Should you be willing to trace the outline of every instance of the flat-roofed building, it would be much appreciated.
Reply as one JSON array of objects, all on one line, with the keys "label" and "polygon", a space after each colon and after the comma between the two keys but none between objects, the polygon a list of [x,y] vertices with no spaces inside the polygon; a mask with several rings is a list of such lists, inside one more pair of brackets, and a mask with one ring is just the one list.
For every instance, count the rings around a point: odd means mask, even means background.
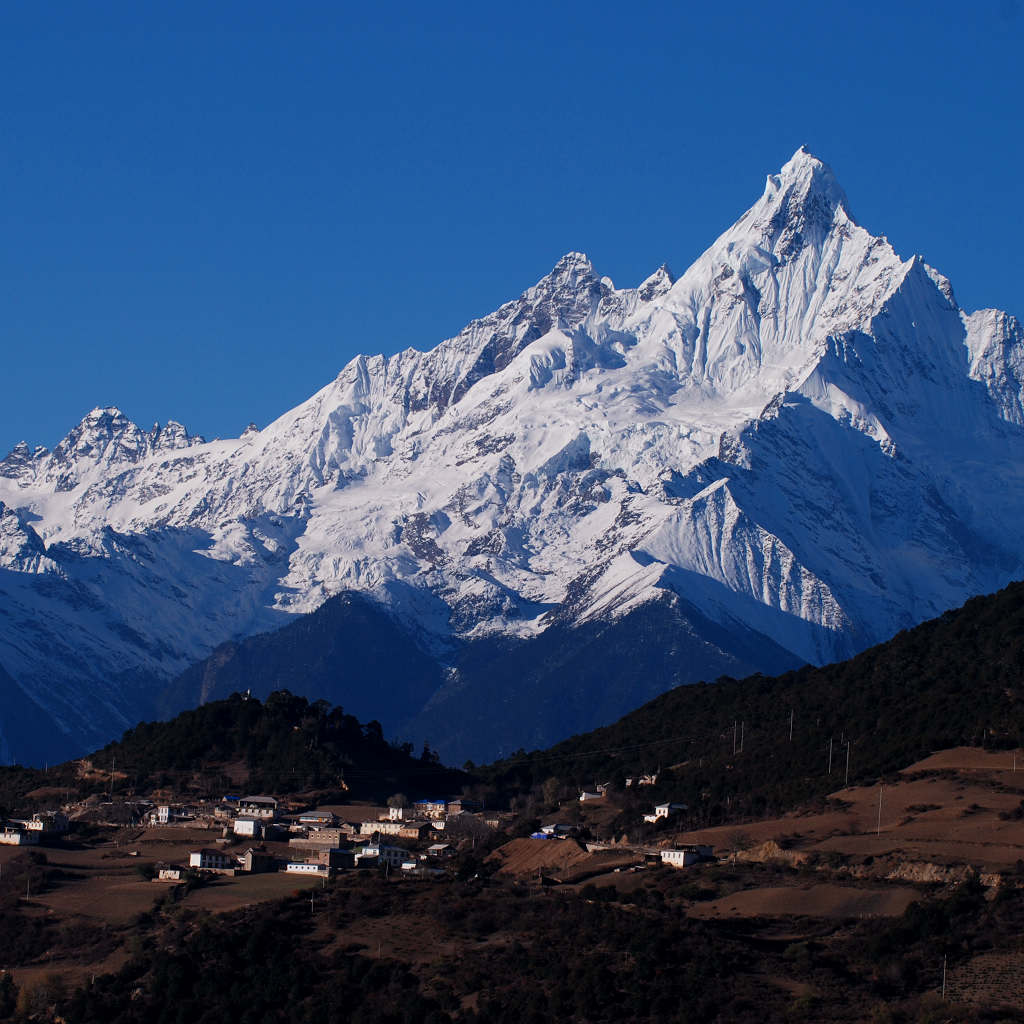
[{"label": "flat-roofed building", "polygon": [[259,839],[263,836],[264,828],[264,820],[250,817],[240,817],[233,820],[233,831],[235,835]]},{"label": "flat-roofed building", "polygon": [[700,862],[714,859],[712,845],[695,844],[662,850],[660,854],[662,862],[671,866],[682,868]]},{"label": "flat-roofed building", "polygon": [[199,850],[189,852],[189,866],[203,870],[222,872],[233,871],[237,865],[236,858],[222,850],[204,848]]},{"label": "flat-roofed building", "polygon": [[238,810],[239,816],[274,820],[277,814],[278,803],[276,799],[270,796],[254,795],[240,798],[238,802]]}]

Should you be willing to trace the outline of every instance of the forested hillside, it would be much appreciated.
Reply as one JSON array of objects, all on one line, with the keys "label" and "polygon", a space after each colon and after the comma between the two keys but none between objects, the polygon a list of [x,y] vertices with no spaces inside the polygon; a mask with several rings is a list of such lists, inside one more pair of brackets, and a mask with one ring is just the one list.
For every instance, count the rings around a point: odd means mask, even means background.
[{"label": "forested hillside", "polygon": [[263,701],[238,694],[187,711],[168,722],[145,722],[126,732],[119,742],[111,743],[93,756],[94,763],[119,765],[135,780],[158,784],[163,776],[173,777],[185,773],[214,773],[230,766],[235,773],[243,766],[249,788],[269,792],[292,792],[312,788],[345,789],[351,796],[382,797],[397,791],[422,794],[461,788],[462,773],[444,768],[428,747],[415,757],[411,746],[388,743],[377,720],[362,725],[357,718],[323,701],[312,702],[283,690],[272,693]]},{"label": "forested hillside", "polygon": [[49,806],[54,802],[110,790],[142,792],[162,786],[209,797],[240,786],[253,791],[281,793],[315,790],[334,792],[338,799],[380,799],[400,791],[411,797],[460,792],[467,777],[462,772],[444,767],[429,747],[415,753],[411,745],[387,742],[378,721],[363,723],[342,709],[277,690],[263,701],[236,693],[224,700],[210,702],[165,722],[144,722],[125,732],[121,738],[79,762],[69,762],[43,770],[15,766],[0,769],[0,813]]},{"label": "forested hillside", "polygon": [[843,787],[848,751],[850,784],[897,770],[932,751],[961,744],[1010,748],[1024,741],[1024,583],[1015,583],[995,594],[979,598],[844,662],[818,668],[808,667],[771,678],[759,675],[675,688],[612,724],[529,755],[522,751],[485,771],[493,783],[509,792],[530,790],[551,776],[582,786],[662,768],[662,784],[713,820],[716,815],[773,812]]}]

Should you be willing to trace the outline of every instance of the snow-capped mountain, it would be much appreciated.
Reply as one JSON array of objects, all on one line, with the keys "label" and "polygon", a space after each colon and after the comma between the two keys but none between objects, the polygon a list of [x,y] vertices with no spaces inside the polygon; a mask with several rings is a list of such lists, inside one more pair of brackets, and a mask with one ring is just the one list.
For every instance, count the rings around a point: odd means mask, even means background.
[{"label": "snow-capped mountain", "polygon": [[683,599],[717,625],[769,638],[800,662],[841,658],[1020,575],[1024,556],[1024,336],[1015,318],[994,310],[965,314],[946,279],[917,256],[906,259],[856,223],[833,171],[802,148],[767,184],[763,196],[677,280],[664,265],[638,287],[618,289],[580,253],[569,253],[534,287],[431,350],[354,358],[329,385],[261,431],[251,427],[238,439],[205,442],[174,422],[146,433],[116,409],[95,409],[51,452],[21,443],[0,465],[0,664],[80,748],[101,740],[147,711],[158,686],[226,640],[276,628],[343,591],[361,591],[382,604],[442,663],[458,641],[497,634],[532,637],[553,626],[616,619],[652,601]]}]

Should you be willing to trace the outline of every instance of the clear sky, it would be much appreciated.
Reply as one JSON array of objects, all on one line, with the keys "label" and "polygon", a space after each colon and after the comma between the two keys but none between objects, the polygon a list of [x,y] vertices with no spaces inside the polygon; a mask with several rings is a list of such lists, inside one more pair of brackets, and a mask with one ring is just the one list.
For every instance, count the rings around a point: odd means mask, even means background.
[{"label": "clear sky", "polygon": [[1022,316],[1021,253],[1024,248],[1024,11],[1018,0],[941,3],[650,3],[384,4],[228,2],[151,3],[5,3],[0,10],[0,323],[3,349],[0,451],[22,439],[51,446],[94,405],[117,405],[143,426],[173,418],[205,436],[235,436],[252,420],[262,426],[327,383],[355,353],[430,347],[533,284],[568,250],[582,250],[619,285],[635,285],[665,260],[678,274],[761,194],[765,180],[802,144],[834,167],[858,220],[907,256],[917,252],[950,277],[962,306],[995,305]]}]

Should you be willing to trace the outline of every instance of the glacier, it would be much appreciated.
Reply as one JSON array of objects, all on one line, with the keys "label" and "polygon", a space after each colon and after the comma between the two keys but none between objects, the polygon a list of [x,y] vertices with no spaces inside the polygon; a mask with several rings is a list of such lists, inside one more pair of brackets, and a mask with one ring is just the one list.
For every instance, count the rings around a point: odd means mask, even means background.
[{"label": "glacier", "polygon": [[56,748],[79,752],[106,740],[157,706],[160,688],[226,641],[276,630],[339,594],[359,592],[383,609],[443,666],[459,644],[497,637],[528,639],[558,626],[614,621],[653,602],[681,598],[710,622],[765,638],[800,662],[836,661],[1022,574],[1024,494],[1024,339],[1019,321],[1005,312],[961,310],[949,281],[917,255],[905,259],[855,221],[845,194],[829,166],[802,148],[767,183],[759,200],[678,279],[663,265],[636,288],[617,288],[580,253],[570,252],[536,285],[431,350],[356,357],[325,388],[263,429],[249,428],[240,438],[206,441],[173,422],[145,431],[114,408],[92,410],[52,451],[20,443],[0,464],[0,687],[0,757],[33,756],[21,720],[50,721]]}]

